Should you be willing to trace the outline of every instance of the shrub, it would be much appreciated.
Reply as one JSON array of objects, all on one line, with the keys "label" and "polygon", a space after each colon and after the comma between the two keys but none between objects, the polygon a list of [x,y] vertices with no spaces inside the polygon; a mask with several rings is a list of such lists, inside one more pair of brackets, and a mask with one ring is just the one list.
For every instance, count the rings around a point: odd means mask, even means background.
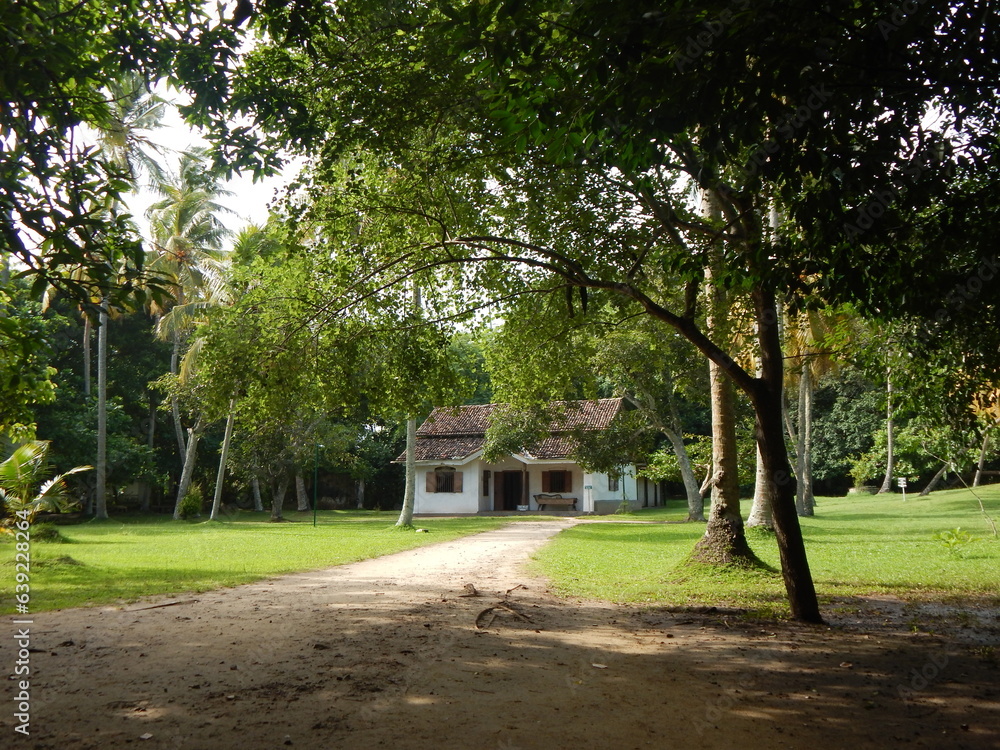
[{"label": "shrub", "polygon": [[30,536],[32,541],[53,542],[65,543],[67,541],[62,535],[59,530],[54,524],[47,523],[35,524],[31,527]]},{"label": "shrub", "polygon": [[180,518],[185,519],[200,517],[203,504],[203,491],[199,483],[193,483],[181,501],[180,508]]},{"label": "shrub", "polygon": [[965,548],[976,540],[969,532],[963,531],[959,526],[952,530],[947,530],[939,532],[933,535],[933,538],[941,543],[947,550],[949,554],[959,557],[964,557],[965,553]]}]

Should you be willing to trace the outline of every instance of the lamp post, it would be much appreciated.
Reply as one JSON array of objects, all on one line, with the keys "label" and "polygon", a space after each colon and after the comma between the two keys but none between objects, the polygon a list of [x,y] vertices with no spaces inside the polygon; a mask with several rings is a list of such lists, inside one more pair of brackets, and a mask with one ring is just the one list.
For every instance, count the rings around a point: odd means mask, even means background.
[{"label": "lamp post", "polygon": [[318,443],[315,444],[314,467],[313,507],[313,524],[315,529],[317,522],[317,509],[318,505],[317,501],[318,485],[318,470],[319,448],[326,447]]}]

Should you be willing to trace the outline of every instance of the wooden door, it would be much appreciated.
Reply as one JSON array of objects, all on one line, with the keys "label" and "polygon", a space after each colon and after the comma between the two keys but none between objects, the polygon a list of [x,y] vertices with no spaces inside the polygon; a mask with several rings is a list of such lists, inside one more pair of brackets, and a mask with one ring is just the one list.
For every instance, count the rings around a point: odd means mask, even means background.
[{"label": "wooden door", "polygon": [[494,492],[494,511],[516,511],[518,505],[523,503],[523,473],[519,471],[501,471],[494,474],[495,479]]}]

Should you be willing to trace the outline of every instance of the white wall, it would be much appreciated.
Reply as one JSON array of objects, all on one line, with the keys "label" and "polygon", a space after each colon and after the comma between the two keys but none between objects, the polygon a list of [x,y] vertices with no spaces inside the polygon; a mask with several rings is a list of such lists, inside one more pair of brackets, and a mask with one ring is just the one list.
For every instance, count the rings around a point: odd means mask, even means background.
[{"label": "white wall", "polygon": [[620,506],[623,499],[627,499],[633,508],[642,503],[639,498],[634,466],[630,465],[625,467],[619,481],[618,491],[609,490],[609,479],[607,474],[596,474],[590,475],[593,481],[588,483],[592,484],[593,511],[597,513],[614,513]]},{"label": "white wall", "polygon": [[[488,464],[477,459],[461,465],[449,464],[417,464],[416,471],[415,514],[470,514],[492,511],[494,507],[495,475],[497,471],[519,471],[525,468],[521,462],[512,458],[496,464]],[[559,494],[577,498],[577,510],[604,513],[615,512],[625,495],[633,504],[639,499],[634,466],[626,467],[617,491],[610,491],[606,474],[586,474],[574,463],[528,464],[528,493],[530,511],[539,508],[533,496],[542,493],[542,471],[568,470],[572,473],[571,490]],[[463,491],[454,493],[426,492],[426,473],[441,465],[450,465],[463,474]],[[488,494],[483,494],[483,470],[491,471]],[[588,491],[583,488],[590,484],[593,489]]]},{"label": "white wall", "polygon": [[478,460],[464,465],[454,465],[456,472],[462,472],[462,492],[434,492],[430,493],[426,491],[426,472],[433,472],[436,467],[447,464],[416,464],[416,484],[414,500],[414,514],[475,514],[480,510],[479,497],[481,482]]}]

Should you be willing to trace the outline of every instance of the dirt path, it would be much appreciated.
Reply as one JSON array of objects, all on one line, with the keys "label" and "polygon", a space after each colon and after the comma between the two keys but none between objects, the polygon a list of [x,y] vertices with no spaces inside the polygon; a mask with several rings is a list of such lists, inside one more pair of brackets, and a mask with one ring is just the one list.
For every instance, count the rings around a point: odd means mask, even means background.
[{"label": "dirt path", "polygon": [[[651,610],[555,598],[520,563],[570,520],[514,524],[501,530],[341,567],[190,597],[170,606],[68,610],[33,616],[31,738],[13,732],[14,681],[3,684],[0,746],[46,748],[283,748],[507,748],[760,748],[1000,748],[1000,674],[996,660],[996,612],[969,610],[956,634],[934,635],[909,630],[908,618],[936,615],[889,601],[845,603],[828,628],[739,620],[730,613]],[[0,665],[15,663],[13,636],[0,642]]]}]

